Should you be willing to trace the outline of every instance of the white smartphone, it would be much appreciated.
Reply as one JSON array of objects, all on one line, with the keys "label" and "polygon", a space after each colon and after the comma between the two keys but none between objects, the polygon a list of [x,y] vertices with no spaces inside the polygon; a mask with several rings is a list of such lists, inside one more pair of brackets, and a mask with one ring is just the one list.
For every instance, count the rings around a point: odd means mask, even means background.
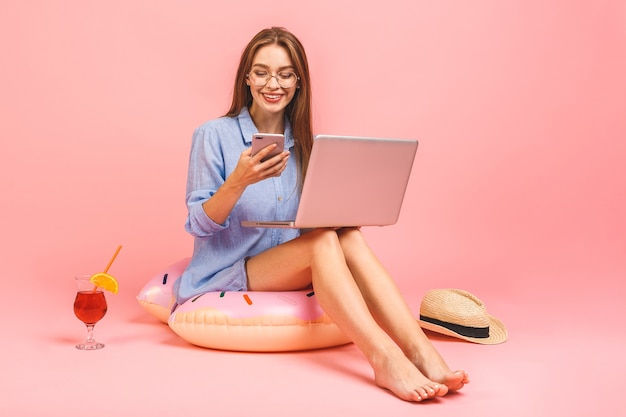
[{"label": "white smartphone", "polygon": [[262,149],[276,142],[277,147],[268,155],[262,160],[264,161],[272,157],[281,153],[284,149],[284,134],[275,134],[257,133],[253,135],[252,142],[252,157]]}]

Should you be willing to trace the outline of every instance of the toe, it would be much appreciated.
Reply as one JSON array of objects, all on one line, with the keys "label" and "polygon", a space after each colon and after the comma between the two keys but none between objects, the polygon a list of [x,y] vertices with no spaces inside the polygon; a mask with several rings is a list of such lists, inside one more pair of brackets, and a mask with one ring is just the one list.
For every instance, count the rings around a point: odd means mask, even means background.
[{"label": "toe", "polygon": [[426,398],[421,394],[419,389],[417,389],[409,393],[408,398],[404,398],[405,400],[419,402],[423,401]]},{"label": "toe", "polygon": [[421,398],[422,400],[430,397],[428,390],[424,387],[420,387],[415,390]]},{"label": "toe", "polygon": [[448,387],[444,384],[436,384],[435,388],[436,394],[436,396],[443,396],[447,394],[448,392]]},{"label": "toe", "polygon": [[463,371],[464,377],[463,382],[466,384],[470,382],[469,375],[466,371]]}]

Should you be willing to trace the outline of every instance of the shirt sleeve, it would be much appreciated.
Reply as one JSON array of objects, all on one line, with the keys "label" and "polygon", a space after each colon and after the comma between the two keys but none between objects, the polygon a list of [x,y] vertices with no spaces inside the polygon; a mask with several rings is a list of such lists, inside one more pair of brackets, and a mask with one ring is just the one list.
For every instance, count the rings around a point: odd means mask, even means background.
[{"label": "shirt sleeve", "polygon": [[203,125],[194,131],[190,156],[187,181],[186,201],[188,210],[188,215],[185,228],[193,237],[209,237],[229,227],[229,217],[223,225],[217,223],[207,216],[202,206],[217,190],[224,183],[226,175],[224,165],[223,150],[220,144],[219,135],[208,125]]}]

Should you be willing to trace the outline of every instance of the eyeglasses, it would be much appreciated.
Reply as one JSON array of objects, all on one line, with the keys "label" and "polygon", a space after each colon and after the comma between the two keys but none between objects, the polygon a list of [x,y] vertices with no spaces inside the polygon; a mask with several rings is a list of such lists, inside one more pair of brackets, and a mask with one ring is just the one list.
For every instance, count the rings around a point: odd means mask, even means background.
[{"label": "eyeglasses", "polygon": [[272,78],[276,79],[278,85],[282,88],[288,88],[292,87],[299,81],[299,77],[293,72],[289,71],[281,71],[276,74],[278,75],[271,75],[268,71],[264,70],[256,69],[247,74],[247,77],[255,86],[260,87],[267,85]]}]

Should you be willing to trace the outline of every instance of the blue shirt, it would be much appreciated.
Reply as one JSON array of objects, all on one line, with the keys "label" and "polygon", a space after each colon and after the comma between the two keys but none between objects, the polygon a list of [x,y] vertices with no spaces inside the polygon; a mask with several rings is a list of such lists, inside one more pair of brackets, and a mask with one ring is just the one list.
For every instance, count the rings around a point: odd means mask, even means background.
[{"label": "blue shirt", "polygon": [[281,177],[273,177],[248,186],[235,206],[224,224],[217,224],[206,215],[202,206],[218,189],[235,168],[243,151],[251,145],[252,135],[258,131],[246,107],[235,117],[222,117],[205,123],[194,131],[190,156],[186,196],[188,215],[185,228],[194,238],[194,251],[189,265],[175,285],[174,289],[179,305],[196,295],[211,291],[229,290],[219,287],[220,276],[229,273],[228,269],[242,260],[295,238],[299,235],[299,229],[259,228],[242,227],[241,220],[277,220],[294,219],[299,202],[298,177],[296,162],[293,153],[294,140],[289,122],[285,118],[285,148],[293,152]]}]

